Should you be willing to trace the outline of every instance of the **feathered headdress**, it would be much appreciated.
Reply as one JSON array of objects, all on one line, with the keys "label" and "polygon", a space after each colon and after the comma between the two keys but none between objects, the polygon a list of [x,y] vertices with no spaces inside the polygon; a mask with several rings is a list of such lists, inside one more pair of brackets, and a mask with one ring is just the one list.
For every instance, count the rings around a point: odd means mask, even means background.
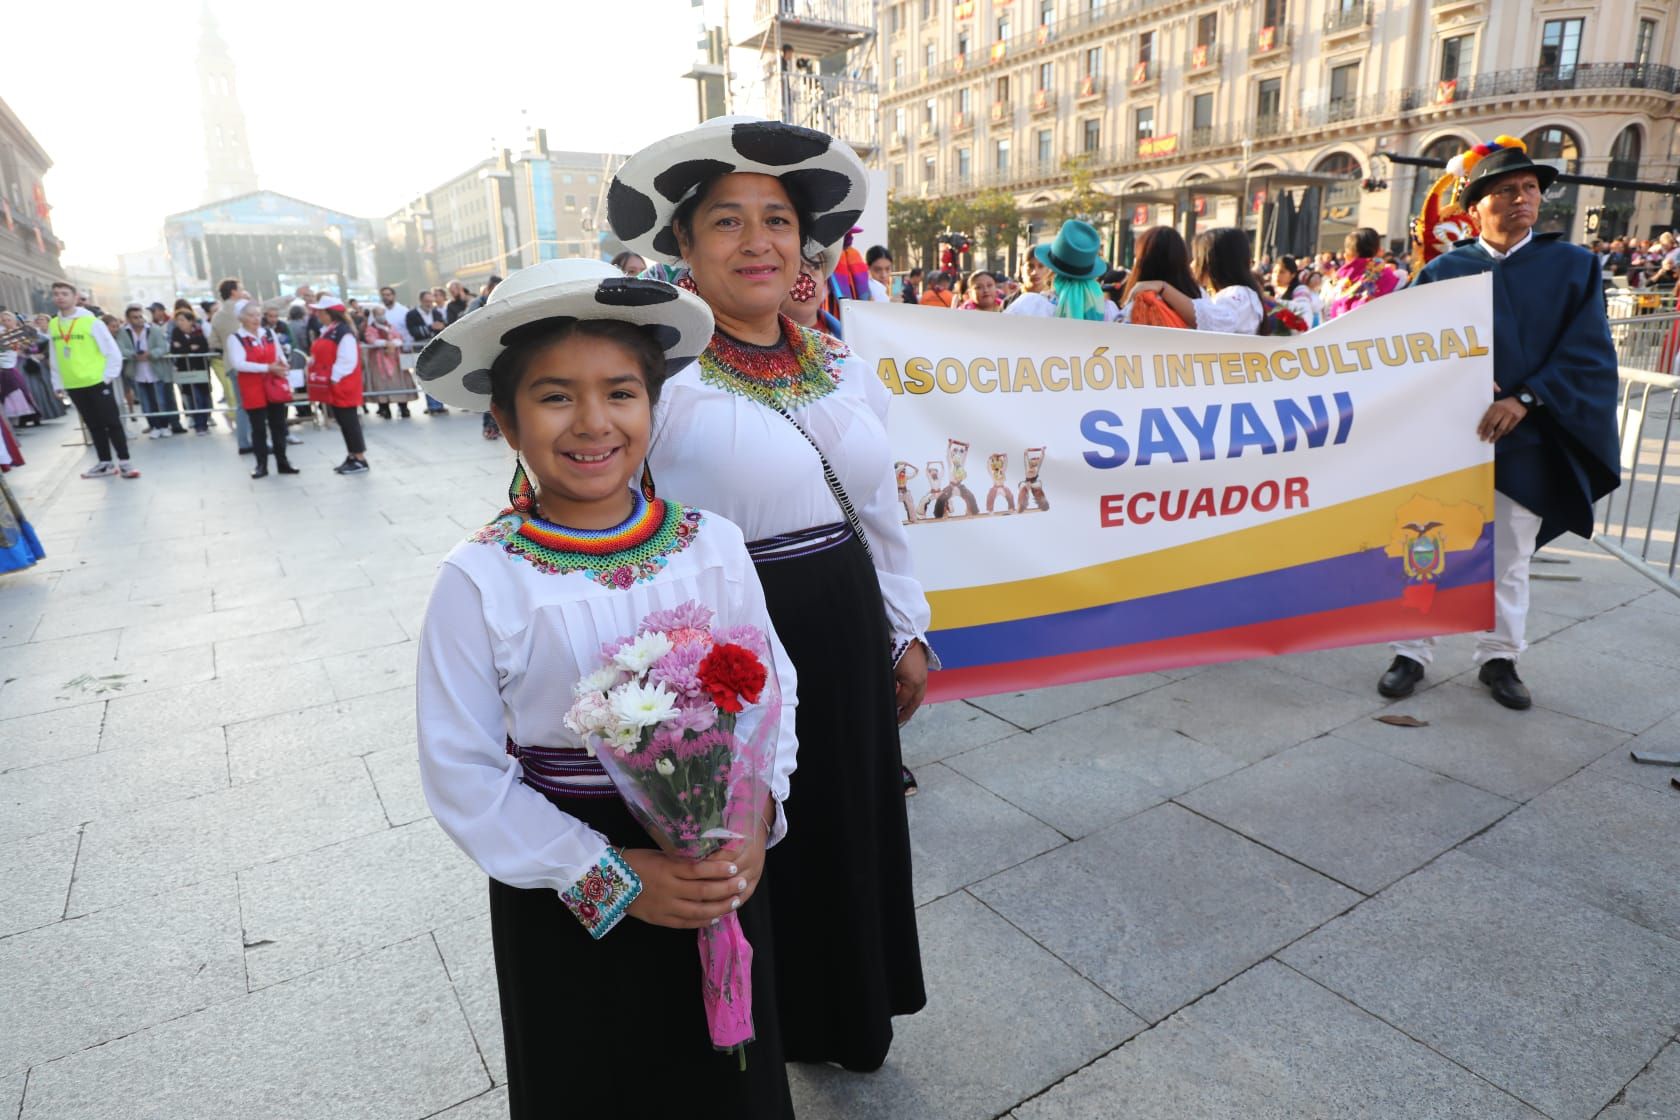
[{"label": "feathered headdress", "polygon": [[1448,162],[1446,169],[1447,173],[1456,177],[1458,185],[1454,188],[1452,202],[1458,205],[1464,184],[1475,167],[1481,160],[1499,151],[1513,149],[1527,154],[1527,147],[1523,140],[1507,135],[1498,135],[1493,141],[1477,145]]},{"label": "feathered headdress", "polygon": [[1413,277],[1428,262],[1450,250],[1456,242],[1476,236],[1479,231],[1474,213],[1463,206],[1461,200],[1466,181],[1478,163],[1495,152],[1511,149],[1526,153],[1526,145],[1521,139],[1501,134],[1490,142],[1479,144],[1450,160],[1444,172],[1432,186],[1412,224],[1411,234],[1419,249],[1413,256]]}]

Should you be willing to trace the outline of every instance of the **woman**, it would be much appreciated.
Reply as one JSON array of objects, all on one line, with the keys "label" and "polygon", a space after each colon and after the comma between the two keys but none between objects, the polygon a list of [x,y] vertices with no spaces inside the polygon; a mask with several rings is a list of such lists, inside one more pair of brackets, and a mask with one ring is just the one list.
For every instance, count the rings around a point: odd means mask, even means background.
[{"label": "woman", "polygon": [[369,471],[359,411],[363,399],[362,366],[357,332],[342,301],[330,293],[323,293],[312,307],[321,327],[321,333],[312,346],[308,376],[310,399],[329,406],[345,441],[347,457],[334,471],[344,475]]},{"label": "woman", "polygon": [[189,415],[196,435],[209,435],[211,400],[209,363],[207,357],[209,343],[201,325],[189,307],[175,311],[170,331],[169,349],[175,368],[175,381],[181,392],[183,411]]},{"label": "woman", "polygon": [[[1162,226],[1150,228],[1142,233],[1137,241],[1134,266],[1121,292],[1122,322],[1134,322],[1134,297],[1141,287],[1144,292],[1155,291],[1158,299],[1161,286],[1171,287],[1190,301],[1205,295],[1191,272],[1188,247],[1176,229]],[[1150,325],[1187,326],[1174,312],[1171,322],[1150,321]]]},{"label": "woman", "polygon": [[1196,236],[1193,249],[1192,271],[1198,284],[1213,295],[1190,298],[1179,288],[1163,280],[1144,280],[1132,285],[1132,293],[1155,292],[1187,326],[1197,330],[1250,335],[1258,333],[1265,316],[1263,295],[1252,269],[1247,234],[1239,228],[1225,227],[1204,231]]},{"label": "woman", "polygon": [[[864,207],[867,174],[850,148],[810,129],[737,117],[715,120],[646,148],[624,164],[610,190],[607,212],[615,235],[645,257],[687,262],[689,284],[712,309],[718,327],[704,355],[669,381],[656,414],[650,481],[735,521],[748,538],[776,629],[800,677],[797,718],[800,754],[786,813],[800,824],[769,855],[781,1020],[787,1058],[879,1069],[891,1042],[891,1016],[917,1012],[926,1001],[916,930],[898,729],[917,710],[926,688],[928,605],[912,569],[885,425],[887,396],[869,361],[778,313],[805,254],[814,257],[838,245]],[[670,185],[669,171],[704,168],[673,201],[654,184]]]},{"label": "woman", "polygon": [[1381,248],[1381,237],[1376,229],[1363,227],[1347,235],[1343,251],[1346,260],[1327,281],[1324,288],[1324,319],[1328,321],[1403,287],[1403,278],[1400,272],[1378,255]]},{"label": "woman", "polygon": [[53,384],[48,347],[50,316],[37,313],[26,327],[33,327],[33,337],[26,337],[20,346],[20,362],[37,419],[37,423],[62,417],[66,414],[66,408]]},{"label": "woman", "polygon": [[972,296],[960,305],[960,309],[993,312],[1001,312],[1003,308],[999,293],[996,277],[992,273],[984,271],[975,271],[968,277],[967,286]]},{"label": "woman", "polygon": [[366,359],[371,388],[378,395],[377,414],[386,421],[392,418],[390,406],[393,401],[397,402],[401,418],[411,419],[408,404],[418,398],[418,394],[412,391],[412,382],[407,371],[401,365],[400,354],[403,343],[402,336],[389,324],[384,306],[375,306],[371,312],[369,322],[361,338],[368,348]]},{"label": "woman", "polygon": [[9,311],[0,311],[0,413],[9,423],[18,428],[40,423],[40,418],[28,392],[29,387],[23,368],[22,352],[26,344],[25,333],[14,314]]},{"label": "woman", "polygon": [[262,324],[262,309],[255,300],[246,300],[236,309],[240,327],[228,336],[225,345],[226,366],[235,375],[241,404],[248,417],[256,466],[250,477],[257,480],[268,476],[268,435],[272,436],[277,472],[283,475],[300,473],[289,462],[287,455],[286,408],[292,398],[289,376],[290,366],[277,335]]},{"label": "woman", "polygon": [[612,258],[611,265],[627,277],[637,277],[648,268],[646,262],[639,254],[625,249]]},{"label": "woman", "polygon": [[1118,308],[1105,297],[1098,280],[1108,268],[1099,255],[1101,237],[1092,225],[1077,219],[1068,219],[1060,228],[1053,242],[1034,246],[1032,256],[1042,264],[1051,278],[1048,292],[1026,292],[1004,310],[1004,314],[1094,321],[1116,321],[1119,317]]},{"label": "woman", "polygon": [[[769,734],[774,761],[761,814],[770,832],[695,862],[664,853],[636,821],[566,711],[575,685],[602,668],[602,646],[635,635],[651,612],[693,602],[709,611],[714,632],[743,625],[770,632],[762,594],[739,530],[713,513],[640,494],[635,487],[663,380],[705,346],[712,323],[703,303],[660,282],[629,279],[598,261],[565,260],[516,271],[483,308],[446,329],[418,359],[427,390],[451,407],[494,410],[518,461],[507,510],[451,551],[439,569],[421,636],[417,688],[421,784],[438,823],[489,876],[491,927],[508,1069],[509,1111],[518,1120],[574,1115],[583,1099],[596,1114],[641,1117],[690,1115],[782,1120],[793,1115],[775,1015],[773,944],[765,900],[764,849],[786,825],[779,808],[794,761],[791,709],[797,683],[772,636],[762,655],[788,698]],[[706,1022],[696,930],[733,912],[753,947],[754,1040],[741,1059],[714,1049]],[[628,1046],[640,1057],[645,1074],[601,1086],[602,1072],[624,1068]],[[771,710],[765,704],[744,711],[736,732],[751,736]]]}]

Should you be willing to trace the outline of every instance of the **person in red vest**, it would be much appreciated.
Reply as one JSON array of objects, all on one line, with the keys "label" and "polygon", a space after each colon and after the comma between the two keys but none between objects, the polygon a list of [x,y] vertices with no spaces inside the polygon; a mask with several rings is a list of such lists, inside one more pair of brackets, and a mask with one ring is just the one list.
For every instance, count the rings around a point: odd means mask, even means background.
[{"label": "person in red vest", "polygon": [[321,335],[311,346],[308,379],[310,399],[323,401],[330,406],[345,440],[347,457],[334,471],[343,475],[369,471],[359,412],[363,397],[362,368],[358,335],[341,300],[330,293],[323,293],[311,307],[322,327]]},{"label": "person in red vest", "polygon": [[283,475],[300,473],[289,462],[286,451],[286,407],[292,398],[289,376],[289,364],[284,357],[277,337],[271,329],[262,325],[262,307],[254,300],[245,300],[236,310],[239,328],[227,336],[224,346],[226,368],[236,376],[241,405],[248,416],[256,465],[251,477],[258,480],[268,475],[268,433],[272,435],[277,472]]}]

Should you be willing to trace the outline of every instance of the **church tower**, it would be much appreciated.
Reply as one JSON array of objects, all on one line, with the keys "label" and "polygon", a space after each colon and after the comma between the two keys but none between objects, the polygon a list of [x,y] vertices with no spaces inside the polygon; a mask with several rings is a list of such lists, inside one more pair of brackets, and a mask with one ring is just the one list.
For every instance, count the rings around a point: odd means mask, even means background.
[{"label": "church tower", "polygon": [[235,67],[206,1],[202,10],[202,32],[197,62],[207,167],[206,203],[255,192],[257,184],[249,146],[244,115],[238,99]]}]

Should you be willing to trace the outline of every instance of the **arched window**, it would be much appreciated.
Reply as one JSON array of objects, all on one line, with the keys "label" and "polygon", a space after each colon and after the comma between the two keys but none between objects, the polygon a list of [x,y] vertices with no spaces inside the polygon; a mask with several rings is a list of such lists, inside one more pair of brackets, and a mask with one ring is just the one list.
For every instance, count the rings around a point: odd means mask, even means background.
[{"label": "arched window", "polygon": [[[1440,168],[1416,167],[1412,169],[1415,173],[1408,218],[1415,218],[1421,211],[1425,198],[1435,182],[1443,172]],[[1443,136],[1431,142],[1420,154],[1424,158],[1449,161],[1473,146],[1473,142],[1454,136]]]},{"label": "arched window", "polygon": [[1298,251],[1304,246],[1313,246],[1316,252],[1340,250],[1346,238],[1358,225],[1363,167],[1357,158],[1346,152],[1334,152],[1318,160],[1312,169],[1315,173],[1340,176],[1340,181],[1309,189],[1302,198],[1303,207],[1307,212],[1296,221],[1312,221],[1311,204],[1312,190],[1318,190],[1317,230],[1315,235],[1306,236],[1294,231],[1289,238],[1290,245]]},{"label": "arched window", "polygon": [[[1580,143],[1574,132],[1560,126],[1543,126],[1523,136],[1530,158],[1537,162],[1547,163],[1566,173],[1577,173],[1580,168]],[[1535,227],[1536,232],[1562,232],[1567,236],[1573,233],[1577,205],[1578,185],[1559,183],[1546,192]]]},{"label": "arched window", "polygon": [[[1630,189],[1607,188],[1604,193],[1603,208],[1600,219],[1598,236],[1605,238],[1624,236],[1630,231],[1636,203],[1635,193]],[[1611,149],[1607,172],[1609,178],[1637,179],[1642,151],[1642,133],[1637,125],[1628,125],[1617,137]]]}]

